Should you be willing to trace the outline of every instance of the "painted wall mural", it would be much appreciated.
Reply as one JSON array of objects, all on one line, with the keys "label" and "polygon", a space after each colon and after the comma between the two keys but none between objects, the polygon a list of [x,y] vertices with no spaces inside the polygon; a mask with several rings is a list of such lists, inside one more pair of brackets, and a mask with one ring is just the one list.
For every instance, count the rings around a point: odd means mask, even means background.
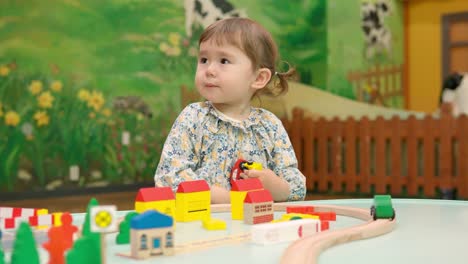
[{"label": "painted wall mural", "polygon": [[144,182],[151,183],[162,145],[169,129],[181,108],[181,87],[192,88],[197,56],[198,37],[205,26],[219,19],[234,16],[250,17],[260,22],[271,31],[278,43],[283,59],[297,67],[301,82],[353,99],[362,99],[362,89],[349,80],[352,71],[365,71],[377,64],[399,65],[402,61],[400,8],[397,4],[387,10],[375,1],[365,6],[361,1],[313,0],[296,1],[200,0],[107,0],[103,1],[81,0],[52,0],[23,2],[8,0],[0,3],[0,192],[65,189]]}]

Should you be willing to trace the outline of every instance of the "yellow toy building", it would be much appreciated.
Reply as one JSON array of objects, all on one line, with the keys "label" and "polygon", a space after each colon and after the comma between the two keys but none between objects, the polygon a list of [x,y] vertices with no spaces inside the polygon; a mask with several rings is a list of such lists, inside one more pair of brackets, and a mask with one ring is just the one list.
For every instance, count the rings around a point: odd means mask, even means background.
[{"label": "yellow toy building", "polygon": [[197,180],[195,181],[188,181],[180,183],[177,190],[176,195],[176,221],[186,222],[199,220],[203,220],[210,217],[210,206],[211,202],[210,189],[206,181],[204,180]]},{"label": "yellow toy building", "polygon": [[232,220],[243,220],[244,204],[244,200],[246,196],[248,191],[258,190],[262,190],[263,188],[261,181],[257,178],[248,178],[250,179],[239,180],[233,181],[230,193],[231,209]]},{"label": "yellow toy building", "polygon": [[135,201],[135,211],[140,214],[148,210],[156,210],[160,212],[168,215],[174,218],[175,208],[175,198],[171,188],[169,187],[150,187],[148,188],[141,188],[138,192]]}]

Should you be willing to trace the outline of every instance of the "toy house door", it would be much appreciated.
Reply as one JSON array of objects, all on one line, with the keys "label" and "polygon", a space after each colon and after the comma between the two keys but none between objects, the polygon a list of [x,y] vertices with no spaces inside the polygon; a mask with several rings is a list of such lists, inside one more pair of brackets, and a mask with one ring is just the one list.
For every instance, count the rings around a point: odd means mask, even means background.
[{"label": "toy house door", "polygon": [[453,72],[468,72],[468,12],[460,12],[462,13],[457,13],[445,15],[442,18],[442,77],[443,79]]}]

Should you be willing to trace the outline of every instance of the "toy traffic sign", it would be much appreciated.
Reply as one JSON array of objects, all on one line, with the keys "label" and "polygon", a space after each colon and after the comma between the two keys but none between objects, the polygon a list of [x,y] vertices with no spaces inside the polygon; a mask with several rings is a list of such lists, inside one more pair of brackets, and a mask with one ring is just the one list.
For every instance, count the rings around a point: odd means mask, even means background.
[{"label": "toy traffic sign", "polygon": [[117,210],[115,205],[110,205],[106,206],[96,206],[92,207],[90,212],[91,216],[91,232],[97,232],[102,233],[115,232],[117,229],[117,219],[116,214]]}]

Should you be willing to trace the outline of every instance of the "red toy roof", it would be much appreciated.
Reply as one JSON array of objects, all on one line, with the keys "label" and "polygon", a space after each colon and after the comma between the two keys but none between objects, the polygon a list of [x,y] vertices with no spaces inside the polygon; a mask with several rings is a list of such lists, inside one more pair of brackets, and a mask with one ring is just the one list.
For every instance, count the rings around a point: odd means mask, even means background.
[{"label": "red toy roof", "polygon": [[273,201],[273,199],[269,191],[265,189],[264,190],[250,191],[248,192],[244,201],[244,203],[255,203],[268,202]]},{"label": "red toy roof", "polygon": [[147,188],[142,188],[138,191],[137,196],[135,201],[140,202],[158,201],[165,200],[171,200],[175,199],[174,195],[171,188],[169,187],[149,187]]},{"label": "red toy roof", "polygon": [[210,189],[206,181],[204,180],[197,180],[193,181],[189,181],[181,182],[178,187],[177,192],[178,193],[189,193],[194,192],[209,191]]},{"label": "red toy roof", "polygon": [[258,190],[263,189],[263,186],[261,182],[258,178],[250,178],[246,179],[233,181],[232,186],[232,191],[241,191]]}]

